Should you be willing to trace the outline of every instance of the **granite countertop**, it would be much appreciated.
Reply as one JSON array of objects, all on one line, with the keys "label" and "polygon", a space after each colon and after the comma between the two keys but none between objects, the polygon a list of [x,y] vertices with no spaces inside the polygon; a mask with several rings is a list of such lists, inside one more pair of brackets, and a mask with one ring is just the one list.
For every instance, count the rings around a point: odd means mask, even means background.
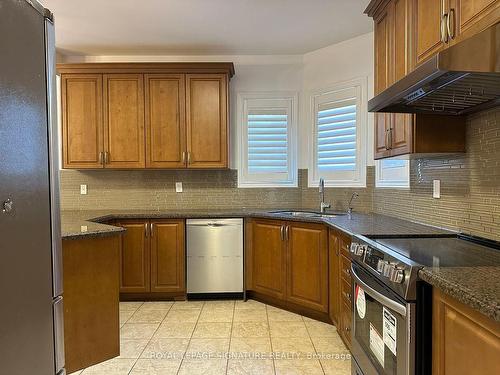
[{"label": "granite countertop", "polygon": [[61,215],[62,229],[62,238],[66,240],[97,236],[115,235],[125,230],[122,228],[106,224],[109,221],[119,219],[177,218],[213,218],[248,217],[278,219],[282,220],[323,223],[352,235],[357,234],[374,237],[381,236],[413,236],[448,235],[453,233],[443,229],[377,214],[353,213],[350,218],[347,214],[333,217],[293,217],[284,213],[276,212],[282,210],[240,208],[242,209],[222,210],[164,210],[160,211],[154,210],[106,210],[62,211]]},{"label": "granite countertop", "polygon": [[500,322],[500,266],[472,266],[468,267],[442,267],[436,268],[430,267],[426,267],[421,270],[419,274],[422,279],[440,290],[444,293],[471,307],[497,322]]}]

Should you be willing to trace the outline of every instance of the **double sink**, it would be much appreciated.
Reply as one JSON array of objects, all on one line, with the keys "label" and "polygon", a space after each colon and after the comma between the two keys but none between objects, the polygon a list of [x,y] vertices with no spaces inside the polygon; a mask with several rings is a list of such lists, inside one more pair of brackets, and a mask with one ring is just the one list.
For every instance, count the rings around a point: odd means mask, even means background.
[{"label": "double sink", "polygon": [[335,217],[345,215],[347,214],[343,212],[323,212],[325,213],[310,211],[273,211],[272,213],[291,216],[292,217],[318,218],[324,218]]}]

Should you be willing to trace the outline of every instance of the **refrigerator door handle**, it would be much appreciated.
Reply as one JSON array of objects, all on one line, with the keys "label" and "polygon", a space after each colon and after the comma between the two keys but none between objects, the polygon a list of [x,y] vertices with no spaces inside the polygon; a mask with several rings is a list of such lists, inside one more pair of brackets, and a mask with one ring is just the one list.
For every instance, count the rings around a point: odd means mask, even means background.
[{"label": "refrigerator door handle", "polygon": [[54,300],[53,305],[54,332],[55,363],[56,367],[56,372],[57,374],[64,368],[65,364],[65,360],[64,333],[64,318],[63,297],[59,297]]}]

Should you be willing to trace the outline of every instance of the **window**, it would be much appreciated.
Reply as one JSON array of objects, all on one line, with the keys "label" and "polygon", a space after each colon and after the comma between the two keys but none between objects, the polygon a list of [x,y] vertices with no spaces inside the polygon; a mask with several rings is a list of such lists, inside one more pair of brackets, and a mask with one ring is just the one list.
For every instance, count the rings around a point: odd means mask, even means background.
[{"label": "window", "polygon": [[378,160],[376,166],[376,187],[392,187],[409,188],[409,160],[387,159],[383,160]]},{"label": "window", "polygon": [[239,119],[238,134],[239,145],[238,187],[297,187],[296,146],[296,111],[297,93],[239,93],[238,98],[238,109]]},{"label": "window", "polygon": [[337,85],[330,89],[321,91],[311,95],[311,107],[313,130],[309,176],[309,186],[317,186],[320,178],[324,178],[326,186],[339,187],[361,187],[366,186],[366,151],[365,147],[366,129],[366,79],[359,79]]}]

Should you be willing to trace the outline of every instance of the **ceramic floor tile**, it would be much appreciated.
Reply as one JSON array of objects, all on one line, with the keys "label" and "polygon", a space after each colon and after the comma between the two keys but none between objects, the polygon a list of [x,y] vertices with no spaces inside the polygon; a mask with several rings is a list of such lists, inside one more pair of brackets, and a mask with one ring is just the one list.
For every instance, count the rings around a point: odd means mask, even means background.
[{"label": "ceramic floor tile", "polygon": [[186,351],[189,343],[189,339],[185,338],[153,338],[147,345],[140,358],[151,359],[182,359],[182,357]]},{"label": "ceramic floor tile", "polygon": [[79,370],[81,371],[77,371],[70,374],[68,375],[78,375],[82,374],[83,370]]},{"label": "ceramic floor tile", "polygon": [[265,360],[263,359],[229,359],[228,364],[227,371],[227,375],[275,375],[273,361],[269,359]]},{"label": "ceramic floor tile", "polygon": [[270,329],[271,337],[309,337],[306,327],[304,322],[279,322],[273,321],[269,323],[270,325]]},{"label": "ceramic floor tile", "polygon": [[176,310],[180,309],[183,310],[188,309],[201,310],[205,302],[203,301],[176,301],[172,306],[171,310]]},{"label": "ceramic floor tile", "polygon": [[266,310],[262,309],[256,309],[258,310],[250,309],[238,309],[240,310],[235,310],[234,315],[234,322],[267,322],[267,314]]},{"label": "ceramic floor tile", "polygon": [[325,323],[318,321],[316,321],[309,319],[304,320],[310,336],[313,337],[337,337],[338,335],[336,327],[333,325]]},{"label": "ceramic floor tile", "polygon": [[132,324],[127,322],[120,330],[120,337],[123,339],[150,339],[158,328],[160,323],[136,323]]},{"label": "ceramic floor tile", "polygon": [[167,315],[167,310],[142,310],[142,306],[132,315],[128,321],[128,323],[161,323]]},{"label": "ceramic floor tile", "polygon": [[233,313],[234,315],[233,309],[220,308],[210,309],[206,309],[206,305],[202,311],[199,317],[199,322],[231,322],[233,319]]},{"label": "ceramic floor tile", "polygon": [[230,351],[231,353],[242,354],[265,353],[271,353],[271,342],[269,338],[243,337],[231,337]]},{"label": "ceramic floor tile", "polygon": [[130,339],[120,338],[120,354],[119,358],[138,359],[141,354],[145,348],[149,341],[149,339]]},{"label": "ceramic floor tile", "polygon": [[351,375],[351,360],[349,354],[348,358],[344,357],[337,359],[321,359],[320,361],[322,365],[325,375]]},{"label": "ceramic floor tile", "polygon": [[181,359],[173,359],[169,360],[163,359],[159,360],[151,359],[139,359],[135,364],[129,375],[176,375],[181,363]]},{"label": "ceramic floor tile", "polygon": [[191,338],[193,332],[197,322],[163,322],[159,327],[157,331],[154,336],[154,338]]},{"label": "ceramic floor tile", "polygon": [[207,356],[215,358],[219,358],[220,357],[229,351],[229,344],[230,340],[227,338],[192,338],[187,349],[186,356],[193,359],[197,358],[201,356]]},{"label": "ceramic floor tile", "polygon": [[196,326],[192,338],[229,338],[231,334],[231,323],[224,322],[220,323],[209,322],[207,323],[198,322]]},{"label": "ceramic floor tile", "polygon": [[264,322],[233,322],[232,335],[234,337],[269,337],[269,328],[268,323]]},{"label": "ceramic floor tile", "polygon": [[299,354],[302,358],[308,355],[315,354],[315,349],[309,337],[272,337],[271,340],[273,352],[277,353],[290,354]]},{"label": "ceramic floor tile", "polygon": [[121,302],[120,301],[119,306],[120,311],[128,311],[132,310],[133,311],[137,310],[140,306],[142,306],[144,302]]},{"label": "ceramic floor tile", "polygon": [[274,362],[276,373],[276,375],[322,375],[324,374],[323,370],[319,361],[315,359],[311,360],[297,359],[286,359],[282,360],[275,360]]},{"label": "ceramic floor tile", "polygon": [[174,309],[174,307],[172,307],[172,308],[168,313],[165,319],[166,322],[195,322],[198,320],[200,313],[201,309]]},{"label": "ceramic floor tile", "polygon": [[333,337],[312,337],[311,339],[315,348],[318,353],[329,354],[338,354],[343,353],[341,354],[349,353],[349,351],[338,334]]},{"label": "ceramic floor tile", "polygon": [[189,360],[185,359],[182,363],[178,373],[178,375],[222,375],[226,373],[227,361],[226,359],[211,359]]},{"label": "ceramic floor tile", "polygon": [[128,375],[134,364],[136,360],[134,359],[111,359],[111,360],[104,362],[88,368],[83,371],[81,375]]},{"label": "ceramic floor tile", "polygon": [[266,305],[260,302],[253,300],[248,299],[250,300],[244,301],[236,301],[235,306],[235,310],[248,309],[265,309]]},{"label": "ceramic floor tile", "polygon": [[289,312],[284,310],[274,308],[270,310],[269,307],[267,313],[269,321],[289,321],[302,322],[302,316],[294,313]]},{"label": "ceramic floor tile", "polygon": [[156,301],[152,302],[145,302],[140,308],[140,310],[148,310],[146,311],[155,310],[159,310],[166,311],[170,310],[174,303],[172,300],[172,302],[166,301]]},{"label": "ceramic floor tile", "polygon": [[126,323],[135,312],[135,310],[120,310],[119,315],[119,319],[120,325],[122,325]]},{"label": "ceramic floor tile", "polygon": [[225,308],[234,308],[234,306],[236,302],[235,300],[208,300],[210,301],[205,301],[204,307],[208,307]]}]

